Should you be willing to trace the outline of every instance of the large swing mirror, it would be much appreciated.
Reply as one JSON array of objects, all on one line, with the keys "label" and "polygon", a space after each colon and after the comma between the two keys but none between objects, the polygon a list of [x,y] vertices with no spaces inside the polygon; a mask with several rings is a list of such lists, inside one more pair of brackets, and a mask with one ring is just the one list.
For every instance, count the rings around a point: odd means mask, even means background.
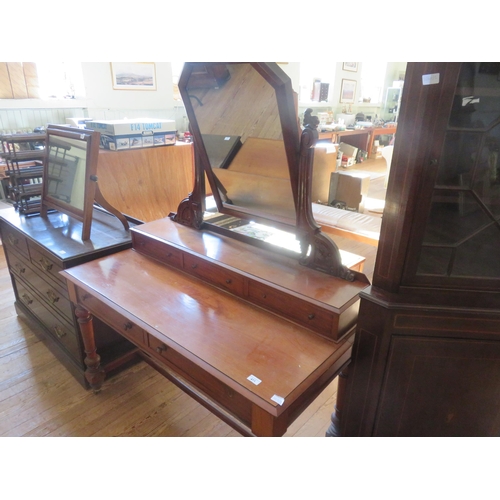
[{"label": "large swing mirror", "polygon": [[[340,253],[334,242],[321,232],[312,215],[311,190],[314,147],[318,137],[317,124],[313,120],[300,130],[298,119],[297,96],[293,91],[291,79],[277,63],[185,63],[179,82],[179,89],[185,106],[194,140],[195,162],[195,184],[192,192],[179,206],[177,213],[171,215],[174,221],[200,229],[207,227],[255,245],[264,245],[248,221],[262,223],[266,230],[256,232],[267,233],[268,226],[283,231],[292,238],[293,251],[302,264],[350,280],[357,279],[356,273],[347,269],[342,263]],[[212,193],[218,214],[230,219],[215,222],[206,215],[206,195]],[[205,175],[209,182],[209,192],[205,185]],[[233,225],[229,234],[227,224]]]},{"label": "large swing mirror", "polygon": [[[106,205],[98,188],[96,175],[99,151],[100,133],[91,130],[53,125],[49,125],[46,130],[46,135],[41,210],[41,216],[46,217],[48,210],[55,210],[66,214],[82,222],[82,240],[90,239],[91,227],[95,200],[102,205]],[[117,213],[112,207],[104,206],[120,219],[125,229],[128,229],[128,223],[121,213]]]}]

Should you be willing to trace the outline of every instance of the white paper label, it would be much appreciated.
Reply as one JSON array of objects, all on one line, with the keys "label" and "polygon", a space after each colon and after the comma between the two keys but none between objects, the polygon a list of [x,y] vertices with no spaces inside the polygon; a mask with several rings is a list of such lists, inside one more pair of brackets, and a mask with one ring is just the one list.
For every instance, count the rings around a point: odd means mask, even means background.
[{"label": "white paper label", "polygon": [[422,75],[422,81],[423,85],[427,85],[438,84],[439,82],[440,76],[439,72],[434,74],[430,74]]},{"label": "white paper label", "polygon": [[248,380],[253,383],[253,384],[258,385],[261,383],[261,380],[255,376],[254,375],[250,375],[247,379]]},{"label": "white paper label", "polygon": [[275,402],[281,406],[284,402],[286,400],[282,397],[277,395],[273,395],[271,398],[271,400]]}]

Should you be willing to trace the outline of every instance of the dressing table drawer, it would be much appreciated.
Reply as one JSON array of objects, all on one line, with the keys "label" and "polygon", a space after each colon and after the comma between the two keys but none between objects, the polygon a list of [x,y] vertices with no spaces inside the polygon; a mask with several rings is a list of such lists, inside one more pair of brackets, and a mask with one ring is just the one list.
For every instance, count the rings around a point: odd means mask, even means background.
[{"label": "dressing table drawer", "polygon": [[9,252],[9,256],[16,252],[18,252],[28,259],[29,259],[28,243],[26,238],[22,234],[12,229],[6,224],[2,226],[2,242],[6,247]]},{"label": "dressing table drawer", "polygon": [[147,334],[148,340],[148,351],[155,358],[174,368],[176,372],[208,396],[227,409],[248,425],[250,424],[252,413],[252,406],[249,400],[245,398],[240,394],[205,370],[182,355],[174,349],[166,346],[163,342],[151,335]]},{"label": "dressing table drawer", "polygon": [[156,244],[156,242],[139,233],[132,232],[133,245],[135,250],[144,255],[151,257],[164,263],[175,267],[182,270],[182,252],[178,249],[170,246],[166,248]]},{"label": "dressing table drawer", "polygon": [[15,279],[19,299],[22,303],[43,325],[57,341],[61,345],[77,360],[81,355],[78,339],[75,333],[74,326],[68,323],[58,315],[52,312],[38,296],[36,293],[19,281]]},{"label": "dressing table drawer", "polygon": [[331,337],[334,320],[334,315],[330,312],[306,301],[300,299],[274,289],[255,281],[250,281],[248,289],[248,298],[255,303],[267,309],[275,312],[325,336]]},{"label": "dressing table drawer", "polygon": [[200,278],[216,286],[229,291],[241,297],[244,293],[244,277],[234,272],[228,270],[220,266],[211,263],[187,253],[184,253],[184,269],[187,273]]},{"label": "dressing table drawer", "polygon": [[77,288],[77,296],[78,302],[86,308],[92,313],[108,324],[117,332],[130,340],[136,344],[145,345],[145,334],[144,330],[117,312],[107,307],[101,302],[89,293]]},{"label": "dressing table drawer", "polygon": [[29,251],[32,263],[40,270],[48,276],[63,286],[65,285],[59,273],[63,268],[60,264],[56,262],[43,253],[36,247],[30,242],[29,245]]}]

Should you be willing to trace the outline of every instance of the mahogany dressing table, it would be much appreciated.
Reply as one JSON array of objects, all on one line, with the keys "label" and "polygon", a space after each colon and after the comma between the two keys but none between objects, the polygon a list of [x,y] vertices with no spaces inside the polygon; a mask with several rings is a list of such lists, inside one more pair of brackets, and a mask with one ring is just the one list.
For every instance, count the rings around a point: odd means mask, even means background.
[{"label": "mahogany dressing table", "polygon": [[[103,385],[105,375],[97,352],[92,317],[98,317],[137,346],[142,358],[243,435],[281,436],[295,419],[348,364],[358,312],[358,294],[370,284],[361,272],[347,268],[335,243],[320,231],[312,216],[310,192],[317,123],[307,124],[300,132],[290,78],[274,63],[227,63],[228,80],[216,86],[190,77],[211,63],[186,63],[179,83],[194,140],[195,164],[195,184],[192,192],[169,217],[131,228],[133,248],[63,271],[85,343],[87,380],[97,393]],[[249,137],[276,141],[276,148],[282,148],[288,160],[290,200],[276,200],[274,214],[272,189],[265,191],[273,176],[273,163],[262,156],[257,139],[255,151],[244,151],[255,171],[237,175],[242,185],[232,181],[230,190],[226,189],[211,160],[204,143],[204,135],[239,136],[243,147]],[[297,240],[299,251],[283,248],[233,229],[257,222],[287,231]],[[208,179],[222,224],[205,211],[205,174]],[[255,198],[248,199],[249,186],[255,186]],[[232,161],[223,162],[230,176]],[[230,151],[236,162],[239,152]]]}]

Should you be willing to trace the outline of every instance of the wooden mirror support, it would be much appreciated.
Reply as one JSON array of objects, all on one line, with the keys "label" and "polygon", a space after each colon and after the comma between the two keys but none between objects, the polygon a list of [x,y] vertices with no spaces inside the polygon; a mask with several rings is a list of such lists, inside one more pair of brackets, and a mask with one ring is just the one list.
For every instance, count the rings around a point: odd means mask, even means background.
[{"label": "wooden mirror support", "polygon": [[130,227],[125,217],[105,200],[99,189],[96,176],[99,151],[100,133],[86,129],[80,129],[55,125],[49,125],[46,130],[46,140],[41,207],[41,216],[46,218],[48,210],[52,209],[66,214],[82,222],[82,241],[90,238],[94,202],[118,218],[127,231]]},{"label": "wooden mirror support", "polygon": [[[332,239],[322,233],[312,214],[311,193],[314,153],[314,147],[318,138],[318,119],[310,118],[301,131],[299,127],[296,95],[293,91],[290,77],[275,63],[185,63],[179,82],[179,87],[186,109],[193,137],[195,156],[195,184],[192,193],[180,203],[177,212],[169,215],[175,221],[197,229],[208,228],[257,246],[265,246],[260,240],[214,226],[205,217],[206,197],[205,174],[217,208],[217,212],[243,220],[261,223],[294,234],[301,250],[295,254],[301,264],[350,281],[358,280],[367,281],[363,274],[350,270],[342,264],[339,249]],[[219,154],[226,146],[228,142],[224,155]],[[273,251],[284,251],[274,246]],[[219,149],[213,150],[218,143]]]}]

